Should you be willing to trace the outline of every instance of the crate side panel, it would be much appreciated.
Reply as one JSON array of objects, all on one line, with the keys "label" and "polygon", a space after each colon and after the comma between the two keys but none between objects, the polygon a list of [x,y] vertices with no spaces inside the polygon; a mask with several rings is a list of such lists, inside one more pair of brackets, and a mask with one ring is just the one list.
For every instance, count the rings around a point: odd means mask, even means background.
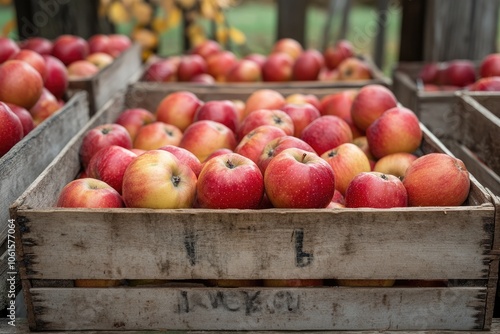
[{"label": "crate side panel", "polygon": [[427,330],[434,329],[469,330],[482,328],[482,320],[485,288],[344,288],[332,287],[328,288],[303,288],[285,289],[263,288],[246,289],[172,288],[143,288],[139,289],[121,288],[105,289],[79,288],[31,288],[36,312],[36,323],[39,330],[142,330],[160,329],[177,330]]}]

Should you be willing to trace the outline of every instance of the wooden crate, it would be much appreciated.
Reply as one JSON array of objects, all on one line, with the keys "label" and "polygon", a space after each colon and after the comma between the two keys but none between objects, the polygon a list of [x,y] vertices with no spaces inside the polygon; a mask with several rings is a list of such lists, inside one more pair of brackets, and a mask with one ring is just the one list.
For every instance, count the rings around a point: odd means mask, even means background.
[{"label": "wooden crate", "polygon": [[68,142],[89,120],[87,96],[86,92],[78,92],[68,100],[61,109],[34,129],[0,159],[0,246],[1,261],[0,276],[0,294],[1,298],[0,309],[4,309],[7,295],[6,291],[7,287],[6,277],[7,267],[7,236],[9,213],[9,207],[45,169]]},{"label": "wooden crate", "polygon": [[246,90],[251,89],[268,88],[272,89],[291,88],[297,89],[302,88],[306,89],[339,88],[359,88],[369,84],[380,84],[390,88],[392,84],[391,78],[387,77],[375,64],[369,56],[363,55],[356,56],[368,63],[372,74],[372,79],[368,80],[350,81],[323,82],[321,81],[299,81],[277,82],[266,82],[244,83],[230,82],[232,83],[215,83],[214,85],[186,82],[148,82],[143,80],[144,74],[140,79],[141,83],[146,83],[150,86],[154,87],[159,85],[166,88],[171,86],[184,87],[187,89],[203,87],[211,87],[227,89],[242,89]]},{"label": "wooden crate", "polygon": [[453,138],[448,145],[454,154],[465,162],[468,168],[484,186],[488,187],[495,195],[500,195],[500,93],[496,92],[467,92],[458,92],[456,102],[453,106],[453,118],[457,120],[458,128]]},{"label": "wooden crate", "polygon": [[[471,191],[465,204],[458,207],[437,207],[378,209],[315,209],[217,210],[195,209],[163,210],[141,209],[103,209],[95,210],[53,208],[57,196],[66,183],[74,179],[80,168],[78,153],[85,132],[97,125],[114,121],[130,100],[139,106],[137,96],[146,95],[132,90],[126,97],[118,96],[92,118],[87,127],[77,134],[53,162],[11,208],[11,213],[16,222],[17,248],[30,328],[34,330],[139,330],[143,329],[174,330],[443,330],[487,330],[491,327],[498,272],[498,216],[499,202],[471,176]],[[260,287],[234,288],[209,287],[197,284],[207,279],[348,279],[449,280],[448,286],[434,287],[343,287],[335,286],[282,288]],[[167,284],[141,287],[123,286],[104,288],[83,288],[73,286],[76,279],[140,280],[145,279],[170,280]],[[424,153],[449,151],[422,125],[425,137],[420,150]]]},{"label": "wooden crate", "polygon": [[69,89],[74,90],[83,90],[87,92],[89,97],[89,110],[91,116],[98,110],[103,107],[105,103],[113,97],[116,92],[126,89],[129,83],[137,79],[137,75],[141,72],[142,63],[141,52],[141,46],[135,42],[131,47],[126,50],[109,65],[102,69],[95,75],[89,78],[83,79],[74,79],[69,81]]}]

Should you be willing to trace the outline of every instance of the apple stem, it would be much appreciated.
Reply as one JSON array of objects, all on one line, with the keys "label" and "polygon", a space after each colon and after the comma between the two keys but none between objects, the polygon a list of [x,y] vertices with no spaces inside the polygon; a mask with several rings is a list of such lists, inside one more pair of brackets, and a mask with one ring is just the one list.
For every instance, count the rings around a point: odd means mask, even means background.
[{"label": "apple stem", "polygon": [[387,180],[388,180],[388,179],[387,175],[383,174],[381,176],[382,179]]},{"label": "apple stem", "polygon": [[181,180],[181,178],[179,176],[175,175],[173,176],[172,176],[171,180],[174,186],[177,187],[179,184]]},{"label": "apple stem", "polygon": [[302,162],[303,162],[307,155],[307,153],[303,153],[302,158]]},{"label": "apple stem", "polygon": [[232,163],[232,161],[228,159],[226,162],[227,167],[231,169],[232,169],[236,166]]},{"label": "apple stem", "polygon": [[107,134],[111,131],[109,128],[105,128],[101,130],[102,134],[106,135]]}]

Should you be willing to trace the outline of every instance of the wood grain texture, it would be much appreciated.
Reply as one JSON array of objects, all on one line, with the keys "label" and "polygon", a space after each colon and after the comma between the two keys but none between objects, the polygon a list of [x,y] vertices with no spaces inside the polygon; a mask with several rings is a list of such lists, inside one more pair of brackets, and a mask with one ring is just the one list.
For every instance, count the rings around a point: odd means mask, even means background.
[{"label": "wood grain texture", "polygon": [[476,307],[484,302],[485,288],[424,288],[420,289],[406,288],[333,288],[295,288],[291,289],[259,288],[248,289],[170,288],[146,288],[138,289],[116,288],[109,289],[39,288],[31,290],[37,314],[37,329],[52,330],[123,330],[156,329],[181,330],[388,330],[419,330],[432,329],[471,330],[482,328],[481,312]]}]

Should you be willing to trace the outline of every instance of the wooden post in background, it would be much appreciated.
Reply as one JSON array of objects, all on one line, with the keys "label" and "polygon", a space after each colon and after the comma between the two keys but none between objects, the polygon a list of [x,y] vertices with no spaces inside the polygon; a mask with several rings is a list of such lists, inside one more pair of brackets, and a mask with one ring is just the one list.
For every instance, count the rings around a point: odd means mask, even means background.
[{"label": "wooden post in background", "polygon": [[303,47],[307,47],[305,44],[305,29],[306,19],[307,1],[301,0],[277,0],[278,8],[277,37],[277,39],[286,38],[292,38],[298,41]]}]

